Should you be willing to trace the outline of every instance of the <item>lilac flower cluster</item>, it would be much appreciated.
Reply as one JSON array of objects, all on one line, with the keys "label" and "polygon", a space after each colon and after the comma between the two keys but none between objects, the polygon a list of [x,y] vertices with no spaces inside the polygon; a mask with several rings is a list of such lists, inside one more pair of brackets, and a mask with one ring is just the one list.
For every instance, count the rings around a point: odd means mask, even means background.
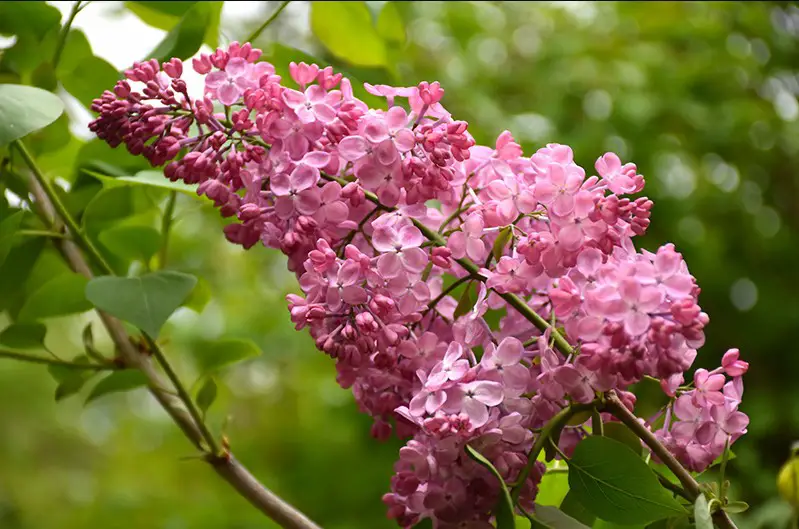
[{"label": "lilac flower cluster", "polygon": [[[569,146],[550,144],[528,157],[506,130],[492,146],[476,145],[465,122],[453,119],[441,103],[444,91],[436,82],[404,87],[365,84],[366,91],[387,101],[386,110],[370,108],[355,96],[350,81],[328,67],[291,63],[291,89],[251,45],[234,44],[193,60],[194,70],[206,76],[204,94],[192,100],[187,91],[180,61],[136,63],[114,89],[93,102],[99,115],[89,128],[114,147],[120,144],[165,168],[166,177],[194,185],[234,222],[224,228],[227,239],[248,248],[259,242],[284,252],[304,294],[287,296],[291,317],[297,329],[308,328],[319,349],[335,359],[339,385],[351,389],[361,409],[375,418],[371,435],[382,440],[395,433],[410,440],[401,451],[386,502],[389,514],[404,528],[431,517],[439,528],[487,527],[500,488],[493,476],[463,452],[467,443],[489,459],[509,484],[520,479],[538,430],[570,403],[590,403],[601,393],[614,389],[631,410],[636,398],[627,388],[647,377],[656,378],[673,401],[664,415],[652,420],[653,430],[688,468],[702,470],[745,431],[748,418],[738,410],[746,364],[731,350],[722,367],[710,373],[698,369],[692,386],[683,385],[683,375],[693,362],[709,317],[697,305],[699,290],[682,257],[670,243],[653,252],[635,250],[632,239],[648,229],[652,201],[633,197],[645,184],[635,165],[608,153],[597,159],[594,176],[575,163]],[[531,509],[545,466],[538,462],[520,485],[520,505]],[[560,437],[560,448],[568,454],[586,432],[587,425],[568,426]]]}]

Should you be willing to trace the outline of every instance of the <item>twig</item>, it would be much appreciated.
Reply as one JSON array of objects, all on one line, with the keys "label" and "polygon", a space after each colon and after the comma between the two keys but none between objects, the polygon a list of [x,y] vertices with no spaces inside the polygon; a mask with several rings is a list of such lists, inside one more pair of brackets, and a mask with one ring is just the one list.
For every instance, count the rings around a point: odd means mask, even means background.
[{"label": "twig", "polygon": [[168,378],[172,383],[188,411],[201,433],[211,452],[212,457],[224,458],[225,454],[208,428],[203,419],[192,398],[179,378],[157,343],[149,336],[145,334],[144,335],[148,348],[164,371]]},{"label": "twig", "polygon": [[[688,496],[689,501],[694,501],[702,492],[698,483],[691,475],[647,427],[643,425],[631,411],[623,404],[614,391],[610,391],[606,399],[606,409],[635,433],[650,449],[674,474],[680,482]],[[722,529],[736,529],[735,524],[724,511],[718,510],[712,514],[715,524]]]},{"label": "twig", "polygon": [[18,230],[16,233],[21,236],[44,237],[62,239],[66,238],[65,234],[54,231],[40,230]]},{"label": "twig", "polygon": [[254,42],[257,37],[273,22],[286,7],[290,2],[290,0],[284,0],[280,5],[265,22],[250,35],[245,40],[245,42]]},{"label": "twig", "polygon": [[120,368],[113,364],[94,364],[88,363],[84,364],[59,360],[54,358],[32,355],[0,347],[0,358],[7,358],[25,362],[43,364],[56,366],[70,369],[96,371],[107,370],[113,370]]},{"label": "twig", "polygon": [[[166,389],[161,376],[147,356],[141,354],[133,345],[125,328],[119,320],[99,310],[99,315],[112,340],[120,352],[120,356],[126,367],[140,369],[147,378],[150,392],[194,446],[202,452],[206,442],[203,433],[182,400]],[[255,507],[286,529],[321,529],[317,524],[264,486],[229,452],[223,457],[206,453],[203,459],[208,462],[217,473]],[[50,199],[40,179],[47,183],[29,155],[26,160],[36,178],[28,178],[28,185],[35,199],[35,210],[49,228],[61,221],[68,225],[76,223],[65,209],[66,218],[60,219],[56,215],[61,213]],[[59,239],[54,242],[72,269],[88,278],[93,278],[91,269],[76,243],[68,239]]]},{"label": "twig", "polygon": [[68,18],[60,33],[58,43],[55,50],[52,63],[53,69],[57,67],[59,62],[72,24],[76,16],[80,11],[82,9],[80,0],[74,3],[71,10]]},{"label": "twig", "polygon": [[113,270],[93,244],[89,238],[84,234],[65,206],[56,193],[54,188],[44,176],[36,164],[31,155],[21,140],[16,140],[12,144],[20,153],[27,166],[29,167],[37,182],[46,197],[60,220],[66,225],[73,239],[85,250],[101,269],[105,274],[113,274]]}]

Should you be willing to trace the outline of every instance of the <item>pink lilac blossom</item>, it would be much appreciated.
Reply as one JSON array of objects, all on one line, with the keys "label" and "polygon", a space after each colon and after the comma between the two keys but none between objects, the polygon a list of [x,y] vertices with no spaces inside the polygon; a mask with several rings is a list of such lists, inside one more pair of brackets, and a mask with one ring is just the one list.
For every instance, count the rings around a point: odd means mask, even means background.
[{"label": "pink lilac blossom", "polygon": [[[747,429],[748,417],[738,410],[743,391],[741,376],[749,369],[736,348],[728,351],[715,371],[697,370],[690,386],[682,383],[702,344],[709,319],[697,303],[700,290],[681,255],[669,243],[652,252],[636,249],[632,239],[646,232],[653,204],[648,198],[628,196],[642,191],[645,183],[636,166],[609,152],[596,160],[594,176],[575,163],[571,147],[550,143],[527,158],[508,130],[500,134],[494,146],[477,146],[464,121],[455,120],[442,104],[444,91],[437,82],[408,87],[365,84],[365,91],[386,99],[387,109],[370,108],[357,97],[350,81],[328,67],[290,63],[290,80],[282,80],[249,44],[233,44],[192,60],[194,70],[205,77],[204,93],[192,98],[187,91],[181,60],[136,62],[114,88],[95,100],[92,109],[100,115],[89,128],[113,147],[124,144],[131,153],[145,156],[153,166],[165,165],[165,177],[194,185],[233,221],[223,231],[229,241],[247,248],[259,243],[283,251],[303,293],[287,295],[290,316],[297,329],[307,328],[319,349],[335,360],[338,384],[351,389],[360,409],[374,418],[372,435],[380,440],[395,434],[410,439],[400,452],[386,502],[389,516],[405,528],[430,517],[438,528],[487,528],[500,487],[491,473],[464,454],[467,443],[491,461],[507,483],[518,480],[539,429],[568,404],[592,402],[598,394],[614,389],[631,409],[636,399],[627,389],[647,376],[657,379],[671,400],[663,422],[652,429],[686,467],[701,472]],[[520,505],[531,510],[545,466],[538,462],[520,487]],[[509,300],[518,299],[541,318],[565,330],[565,349],[556,334],[515,309]],[[564,429],[559,445],[567,455],[586,433],[586,424]]]}]

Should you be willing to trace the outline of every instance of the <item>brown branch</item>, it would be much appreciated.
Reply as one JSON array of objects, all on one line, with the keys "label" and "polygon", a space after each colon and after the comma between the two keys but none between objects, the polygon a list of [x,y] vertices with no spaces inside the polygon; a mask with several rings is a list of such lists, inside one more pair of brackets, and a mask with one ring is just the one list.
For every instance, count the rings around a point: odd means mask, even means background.
[{"label": "brown branch", "polygon": [[[617,418],[635,433],[650,449],[674,474],[679,480],[688,496],[690,501],[694,501],[702,492],[698,483],[686,468],[682,466],[679,462],[648,428],[642,424],[634,414],[623,404],[614,391],[610,391],[607,396],[605,409]],[[720,529],[736,529],[736,525],[723,510],[718,510],[712,514],[714,522]]]},{"label": "brown branch", "polygon": [[[203,433],[181,400],[166,389],[162,377],[148,357],[141,354],[134,346],[125,328],[118,319],[98,310],[99,315],[112,340],[118,349],[125,366],[142,370],[147,378],[150,392],[182,431],[188,440],[199,450],[206,451],[206,443]],[[255,507],[286,529],[321,529],[317,524],[260,483],[230,452],[220,457],[210,453],[204,458],[219,475]],[[56,209],[37,179],[31,176],[27,182],[35,199],[37,212],[48,227],[55,230],[62,225],[62,220],[56,216]],[[90,279],[93,274],[79,247],[69,239],[55,239],[54,243],[72,269]]]}]

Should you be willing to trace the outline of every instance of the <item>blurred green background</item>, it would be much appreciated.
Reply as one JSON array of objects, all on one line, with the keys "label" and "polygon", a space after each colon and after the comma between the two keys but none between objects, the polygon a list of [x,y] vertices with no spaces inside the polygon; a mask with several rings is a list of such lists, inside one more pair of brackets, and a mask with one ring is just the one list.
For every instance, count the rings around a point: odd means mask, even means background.
[{"label": "blurred green background", "polygon": [[[594,160],[609,149],[638,164],[655,205],[651,229],[641,244],[650,249],[670,240],[683,252],[703,291],[699,300],[712,319],[697,365],[713,369],[727,347],[739,347],[750,364],[743,409],[752,417],[748,435],[735,445],[733,497],[748,501],[753,509],[739,519],[742,527],[786,527],[791,509],[776,497],[775,475],[799,433],[799,362],[792,333],[799,327],[799,249],[799,8],[793,3],[761,2],[548,2],[367,2],[316,6],[294,1],[256,41],[276,65],[313,56],[368,82],[407,85],[438,79],[446,90],[444,103],[456,118],[467,120],[478,142],[490,144],[503,129],[510,129],[529,155],[548,141],[573,145],[578,162],[591,170]],[[283,296],[299,289],[279,253],[260,247],[245,252],[225,242],[217,213],[202,200],[180,194],[169,253],[170,267],[202,277],[211,299],[200,312],[181,308],[163,334],[166,351],[189,381],[194,374],[190,351],[204,341],[227,337],[253,339],[264,351],[260,357],[225,371],[219,399],[209,413],[211,425],[225,433],[238,457],[263,481],[328,529],[391,527],[379,498],[387,489],[399,442],[375,443],[368,435],[370,421],[358,413],[350,394],[335,385],[333,364],[289,320]],[[84,406],[85,393],[54,403],[55,384],[42,367],[0,361],[0,529],[273,527],[196,459],[189,444],[144,390],[111,396]],[[142,162],[91,140],[85,129],[90,99],[113,85],[118,71],[171,36],[174,52],[192,54],[200,46],[244,39],[277,8],[278,2],[119,2],[93,2],[78,14],[57,68],[51,60],[71,2],[1,2],[0,7],[0,82],[32,84],[57,91],[69,104],[68,115],[27,141],[50,176],[70,189],[71,205],[80,212],[101,187],[83,168],[118,176],[144,169]],[[0,270],[0,328],[13,319],[24,299],[47,279],[66,272],[50,247],[25,266],[24,244],[11,253],[19,270]],[[112,223],[153,220],[166,195],[123,187],[125,208],[111,202],[102,220]],[[81,352],[81,329],[93,319],[90,313],[49,320],[48,348],[67,357]],[[0,173],[0,218],[18,201]],[[189,21],[201,20],[200,34],[189,35]],[[111,349],[95,324],[99,348]]]}]

